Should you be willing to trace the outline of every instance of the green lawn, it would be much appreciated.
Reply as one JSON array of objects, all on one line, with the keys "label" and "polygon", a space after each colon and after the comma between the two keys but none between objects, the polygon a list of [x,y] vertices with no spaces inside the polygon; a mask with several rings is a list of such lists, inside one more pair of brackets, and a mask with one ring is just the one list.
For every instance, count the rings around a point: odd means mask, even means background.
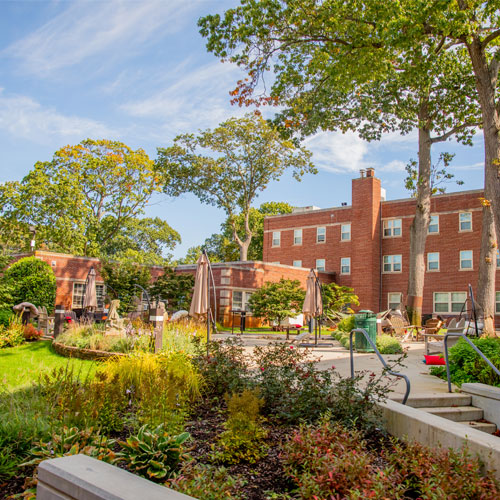
[{"label": "green lawn", "polygon": [[86,375],[89,371],[93,373],[97,366],[96,362],[76,359],[70,359],[59,355],[54,352],[51,346],[51,341],[38,341],[24,344],[17,347],[0,349],[0,385],[4,388],[11,390],[29,385],[33,382],[37,381],[40,374],[44,372],[50,371],[54,368],[63,367],[70,365],[77,371],[82,370],[82,373]]}]

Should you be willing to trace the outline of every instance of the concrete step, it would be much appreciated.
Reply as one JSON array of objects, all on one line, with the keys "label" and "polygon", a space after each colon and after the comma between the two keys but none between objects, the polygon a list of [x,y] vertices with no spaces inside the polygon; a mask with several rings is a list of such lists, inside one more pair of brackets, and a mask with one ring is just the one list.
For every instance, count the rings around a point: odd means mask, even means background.
[{"label": "concrete step", "polygon": [[469,426],[472,428],[491,434],[495,433],[497,429],[497,427],[494,423],[488,422],[466,421],[464,422],[458,422],[464,425]]},{"label": "concrete step", "polygon": [[[416,408],[447,407],[470,406],[472,397],[470,395],[455,393],[444,393],[440,394],[421,394],[410,396],[406,405]],[[397,402],[402,402],[402,396],[397,396],[390,399],[392,399]]]},{"label": "concrete step", "polygon": [[421,407],[420,410],[457,422],[471,421],[483,419],[483,409],[471,406],[459,406],[455,407]]}]

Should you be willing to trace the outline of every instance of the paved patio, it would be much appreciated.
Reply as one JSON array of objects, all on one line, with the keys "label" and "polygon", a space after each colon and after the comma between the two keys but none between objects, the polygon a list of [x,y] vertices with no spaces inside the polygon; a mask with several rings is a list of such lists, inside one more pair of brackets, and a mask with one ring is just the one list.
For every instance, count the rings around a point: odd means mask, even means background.
[{"label": "paved patio", "polygon": [[[408,355],[401,366],[394,370],[406,375],[410,379],[412,396],[423,394],[429,395],[436,394],[442,394],[447,392],[447,382],[429,374],[430,367],[424,364],[424,342],[409,342],[403,344],[403,348],[408,349]],[[349,351],[341,346],[339,342],[333,339],[323,336],[319,342],[319,346],[310,348],[313,355],[319,359],[318,366],[324,370],[334,366],[342,376],[346,377],[350,376],[350,366]],[[250,354],[256,345],[265,345],[274,341],[286,342],[285,335],[269,334],[239,334],[221,333],[213,336],[214,340],[232,337],[240,337],[243,341],[246,349]],[[383,368],[381,362],[374,353],[358,353],[354,352],[354,366],[356,371],[366,371],[380,373]],[[392,388],[395,397],[403,395],[406,389],[406,382],[399,378]],[[383,355],[384,359],[389,362],[397,359],[400,355]]]}]

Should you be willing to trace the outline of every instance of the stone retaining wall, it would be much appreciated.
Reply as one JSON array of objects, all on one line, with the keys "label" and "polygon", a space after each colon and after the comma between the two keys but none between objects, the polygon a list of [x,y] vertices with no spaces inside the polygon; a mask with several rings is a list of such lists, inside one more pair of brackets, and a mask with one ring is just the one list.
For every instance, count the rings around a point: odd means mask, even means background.
[{"label": "stone retaining wall", "polygon": [[52,345],[55,351],[62,356],[90,360],[103,361],[113,357],[121,356],[125,356],[128,354],[107,351],[86,349],[73,346],[67,346],[55,341],[53,341]]}]

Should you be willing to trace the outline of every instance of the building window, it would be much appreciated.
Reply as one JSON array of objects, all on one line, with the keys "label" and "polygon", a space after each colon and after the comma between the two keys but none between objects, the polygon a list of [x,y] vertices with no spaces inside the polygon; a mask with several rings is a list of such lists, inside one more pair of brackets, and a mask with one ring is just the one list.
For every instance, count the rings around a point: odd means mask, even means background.
[{"label": "building window", "polygon": [[463,251],[460,251],[460,269],[463,270],[472,270],[473,268],[473,251],[471,250],[467,250]]},{"label": "building window", "polygon": [[232,310],[237,311],[245,311],[250,312],[249,299],[253,292],[233,291],[232,294]]},{"label": "building window", "polygon": [[498,270],[500,267],[500,251],[497,247],[496,256],[496,266]]},{"label": "building window", "polygon": [[402,302],[402,293],[398,292],[394,293],[388,293],[388,308],[391,309],[398,309],[400,306]]},{"label": "building window", "polygon": [[500,292],[496,292],[495,309],[496,314],[500,314]]},{"label": "building window", "polygon": [[440,256],[439,252],[434,252],[432,253],[428,253],[427,256],[427,270],[430,271],[439,271],[439,260]]},{"label": "building window", "polygon": [[388,255],[383,257],[383,269],[384,273],[401,272],[402,270],[402,255]]},{"label": "building window", "polygon": [[[86,286],[85,283],[73,283],[72,309],[79,309],[83,308],[83,300],[85,293]],[[101,310],[104,308],[105,288],[105,284],[96,284],[97,309]]]},{"label": "building window", "polygon": [[273,231],[272,236],[272,246],[275,247],[279,247],[280,245],[280,240],[281,232],[279,231]]},{"label": "building window", "polygon": [[468,231],[472,231],[472,213],[470,212],[461,212],[459,215],[459,229],[461,232]]},{"label": "building window", "polygon": [[342,224],[341,227],[341,241],[350,241],[351,239],[351,224],[349,223],[345,224]]},{"label": "building window", "polygon": [[280,263],[280,261],[274,261],[272,262],[271,263],[271,264],[275,264],[279,265]]},{"label": "building window", "polygon": [[319,271],[325,271],[325,259],[316,259],[316,269]]},{"label": "building window", "polygon": [[383,221],[383,236],[387,238],[392,237],[397,237],[401,236],[402,232],[401,230],[402,226],[402,219],[390,219]]},{"label": "building window", "polygon": [[296,267],[302,267],[302,261],[300,260],[294,260],[293,262],[293,266]]},{"label": "building window", "polygon": [[294,245],[302,245],[302,229],[295,229],[294,232]]},{"label": "building window", "polygon": [[430,223],[428,229],[428,234],[435,234],[439,233],[439,215],[431,215],[430,218]]},{"label": "building window", "polygon": [[348,258],[341,258],[341,274],[350,274],[350,269],[351,261],[350,257],[346,257]]},{"label": "building window", "polygon": [[433,294],[434,306],[434,313],[459,313],[461,312],[465,302],[466,302],[467,296],[466,292],[436,292]]},{"label": "building window", "polygon": [[317,243],[322,243],[326,241],[326,227],[318,227],[317,230]]}]

